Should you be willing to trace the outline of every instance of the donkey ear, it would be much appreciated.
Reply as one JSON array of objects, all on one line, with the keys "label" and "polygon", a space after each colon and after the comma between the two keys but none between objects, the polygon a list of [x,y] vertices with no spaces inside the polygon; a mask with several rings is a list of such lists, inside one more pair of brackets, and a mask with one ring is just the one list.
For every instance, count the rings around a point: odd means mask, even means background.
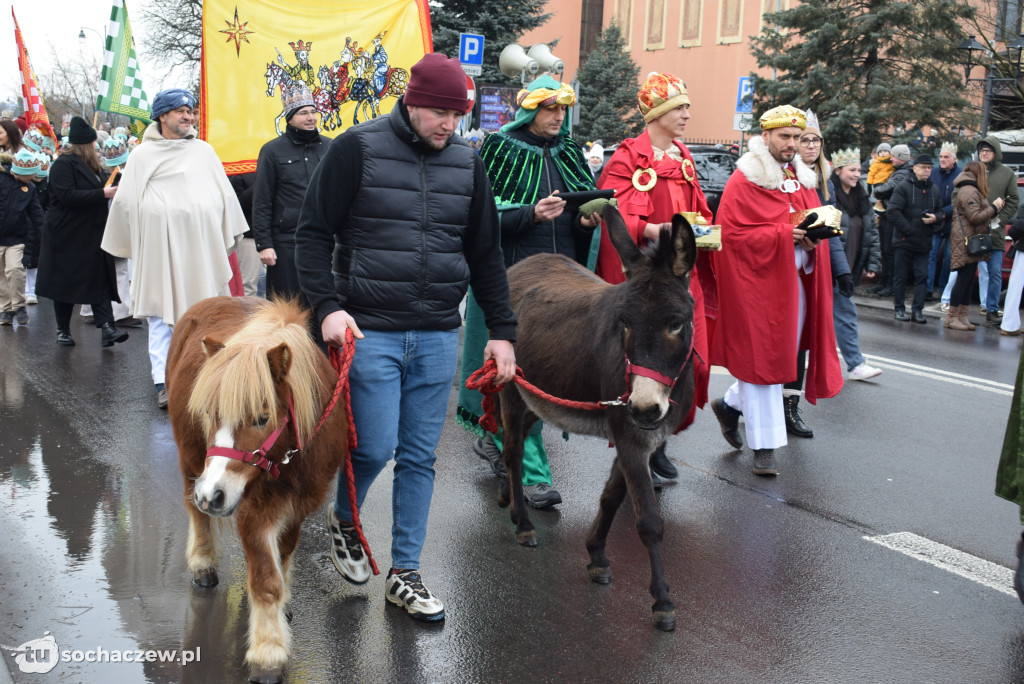
[{"label": "donkey ear", "polygon": [[203,350],[207,357],[211,357],[224,348],[224,343],[209,337],[204,337],[201,342]]},{"label": "donkey ear", "polygon": [[603,209],[602,217],[608,229],[608,237],[619,255],[624,271],[628,276],[632,267],[643,258],[640,249],[626,227],[621,215],[615,206],[609,204]]},{"label": "donkey ear", "polygon": [[291,354],[289,348],[283,343],[270,350],[267,354],[272,376],[276,384],[277,383],[283,382],[288,372],[291,362]]},{"label": "donkey ear", "polygon": [[671,241],[673,253],[672,268],[675,276],[687,276],[693,268],[696,260],[697,251],[695,237],[692,228],[686,218],[677,213],[672,218],[672,236]]}]

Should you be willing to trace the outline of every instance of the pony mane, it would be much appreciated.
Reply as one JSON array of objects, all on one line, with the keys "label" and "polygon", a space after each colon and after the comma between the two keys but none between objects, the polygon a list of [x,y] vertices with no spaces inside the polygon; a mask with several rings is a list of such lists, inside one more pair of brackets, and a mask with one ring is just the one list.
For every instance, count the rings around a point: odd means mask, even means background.
[{"label": "pony mane", "polygon": [[278,424],[278,398],[267,355],[269,351],[282,344],[287,346],[290,356],[290,364],[286,379],[294,405],[296,429],[304,443],[311,437],[319,412],[318,397],[325,387],[317,371],[323,355],[311,339],[307,329],[308,313],[294,300],[269,302],[252,315],[242,328],[224,342],[224,348],[211,355],[200,368],[188,404],[189,413],[201,420],[208,435],[221,424],[235,426],[249,422],[269,410],[271,425],[276,428]]}]

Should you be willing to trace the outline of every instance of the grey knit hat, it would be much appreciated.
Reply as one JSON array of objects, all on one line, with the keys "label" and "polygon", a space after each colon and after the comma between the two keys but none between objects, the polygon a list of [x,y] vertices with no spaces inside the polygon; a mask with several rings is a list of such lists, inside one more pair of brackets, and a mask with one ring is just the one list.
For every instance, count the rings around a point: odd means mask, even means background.
[{"label": "grey knit hat", "polygon": [[909,146],[905,144],[900,144],[893,147],[891,151],[893,159],[898,159],[904,162],[910,162],[912,159],[912,155]]}]

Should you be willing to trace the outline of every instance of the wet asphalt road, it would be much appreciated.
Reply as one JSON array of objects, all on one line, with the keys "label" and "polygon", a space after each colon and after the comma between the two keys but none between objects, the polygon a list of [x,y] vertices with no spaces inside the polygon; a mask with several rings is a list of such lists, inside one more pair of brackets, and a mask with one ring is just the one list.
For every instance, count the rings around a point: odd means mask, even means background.
[{"label": "wet asphalt road", "polygon": [[[1019,528],[1017,507],[993,496],[992,488],[1021,341],[984,328],[968,334],[895,322],[889,308],[861,307],[862,348],[885,372],[876,383],[849,383],[838,397],[803,410],[816,435],[777,452],[783,474],[772,480],[750,474],[749,451],[735,452],[726,445],[709,410],[688,432],[669,441],[669,455],[681,470],[680,480],[659,495],[666,522],[665,563],[679,622],[675,633],[659,633],[651,623],[647,554],[634,533],[632,512],[623,508],[608,538],[614,581],[606,587],[588,582],[584,543],[613,456],[602,440],[546,434],[556,484],[565,502],[558,510],[532,513],[541,545],[531,550],[517,546],[507,512],[495,504],[496,480],[470,449],[472,438],[450,419],[438,451],[438,476],[422,573],[445,604],[449,616],[443,625],[418,624],[383,600],[383,577],[356,588],[338,577],[328,557],[323,511],[307,520],[293,566],[294,652],[286,673],[288,682],[1024,682],[1024,606],[1007,590]],[[143,328],[114,349],[99,349],[99,332],[75,320],[75,348],[56,347],[52,311],[47,304],[29,308],[34,320],[25,328],[0,328],[0,645],[17,646],[50,632],[61,650],[198,650],[198,663],[60,663],[48,674],[24,674],[7,652],[0,675],[16,682],[229,682],[245,680],[245,567],[236,539],[225,539],[217,589],[192,589],[183,564],[187,526],[175,448],[167,415],[154,406]],[[864,539],[906,531],[1000,566],[988,586]],[[382,569],[389,565],[390,479],[384,475],[372,489],[362,515],[368,539]],[[711,395],[721,395],[731,379],[715,373]]]}]

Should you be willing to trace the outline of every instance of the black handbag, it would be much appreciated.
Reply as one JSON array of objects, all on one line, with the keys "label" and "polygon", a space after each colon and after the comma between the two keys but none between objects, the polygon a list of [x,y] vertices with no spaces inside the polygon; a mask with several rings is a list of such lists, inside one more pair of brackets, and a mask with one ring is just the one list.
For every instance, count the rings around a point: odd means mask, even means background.
[{"label": "black handbag", "polygon": [[991,236],[987,233],[973,235],[965,240],[967,253],[972,257],[982,256],[995,250]]}]

